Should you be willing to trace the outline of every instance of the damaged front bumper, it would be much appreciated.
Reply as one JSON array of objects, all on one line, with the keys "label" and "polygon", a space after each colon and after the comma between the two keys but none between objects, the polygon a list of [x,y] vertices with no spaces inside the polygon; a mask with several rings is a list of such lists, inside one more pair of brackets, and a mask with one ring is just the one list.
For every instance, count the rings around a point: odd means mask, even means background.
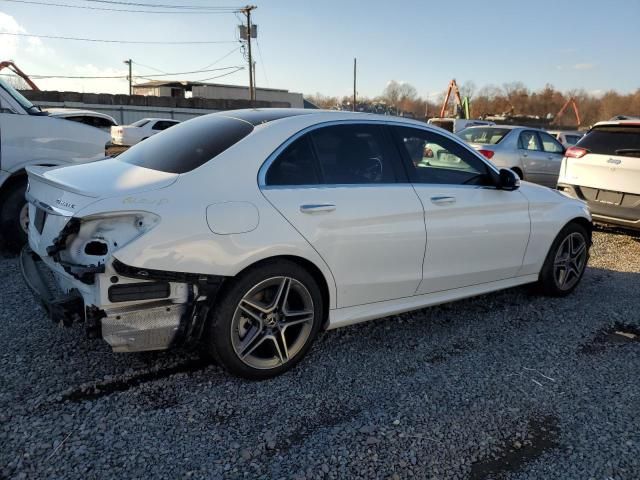
[{"label": "damaged front bumper", "polygon": [[[201,336],[211,303],[223,281],[222,277],[138,269],[123,264],[114,259],[104,264],[92,267],[62,265],[50,257],[42,258],[26,246],[20,255],[20,264],[25,281],[52,319],[65,325],[84,322],[89,336],[104,338],[116,352],[129,352],[166,349],[181,344],[197,341]],[[82,276],[77,275],[77,268],[82,269]]]}]

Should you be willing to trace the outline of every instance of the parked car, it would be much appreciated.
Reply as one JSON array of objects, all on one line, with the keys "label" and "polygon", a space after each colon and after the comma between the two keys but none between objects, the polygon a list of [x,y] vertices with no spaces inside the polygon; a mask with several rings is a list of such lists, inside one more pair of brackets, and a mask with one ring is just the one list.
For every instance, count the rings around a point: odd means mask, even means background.
[{"label": "parked car", "polygon": [[145,118],[128,125],[115,126],[111,128],[111,142],[116,145],[132,146],[164,130],[180,123],[179,121],[168,119]]},{"label": "parked car", "polygon": [[48,108],[43,110],[53,117],[60,118],[81,123],[110,132],[112,127],[119,125],[114,118],[106,114],[94,111],[66,108]]},{"label": "parked car", "polygon": [[584,136],[584,132],[574,131],[548,131],[548,133],[558,140],[566,149],[574,145]]},{"label": "parked car", "polygon": [[428,124],[436,126],[444,129],[450,132],[456,133],[468,127],[473,126],[495,125],[495,123],[493,122],[475,119],[468,119],[446,118],[432,118],[427,121]]},{"label": "parked car", "polygon": [[546,132],[538,129],[523,127],[502,125],[487,127],[470,127],[462,131],[458,135],[497,166],[511,169],[522,179],[550,187],[555,188],[565,148],[554,138]]},{"label": "parked car", "polygon": [[599,122],[573,147],[569,148],[562,163],[558,185],[558,189],[573,197],[587,202],[595,220],[601,223],[610,224],[640,230],[640,120],[623,120]]},{"label": "parked car", "polygon": [[52,116],[42,111],[9,85],[0,79],[0,236],[5,246],[14,249],[25,245],[27,237],[28,211],[25,195],[27,184],[26,166],[37,165],[50,167],[88,162],[104,158],[105,145],[109,138],[109,134],[98,129]]},{"label": "parked car", "polygon": [[[338,327],[532,282],[547,294],[565,296],[576,287],[584,272],[590,244],[591,220],[586,204],[548,188],[521,182],[511,170],[499,170],[455,136],[418,121],[368,114],[295,109],[225,111],[191,119],[128,150],[115,159],[51,171],[29,168],[30,248],[20,256],[26,281],[48,304],[54,319],[86,318],[87,326],[118,351],[158,350],[197,340],[226,370],[249,378],[264,378],[286,371],[304,357],[319,329]],[[38,275],[50,269],[66,296],[56,301]],[[440,146],[437,165],[423,155],[427,144]]]}]

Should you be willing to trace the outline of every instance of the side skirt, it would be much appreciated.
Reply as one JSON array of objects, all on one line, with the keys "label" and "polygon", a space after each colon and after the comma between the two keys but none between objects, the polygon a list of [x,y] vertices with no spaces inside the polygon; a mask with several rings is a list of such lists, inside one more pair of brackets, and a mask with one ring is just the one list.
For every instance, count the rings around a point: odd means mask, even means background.
[{"label": "side skirt", "polygon": [[534,274],[466,287],[408,297],[392,300],[330,310],[328,330],[387,316],[458,300],[488,293],[538,281],[538,274]]}]

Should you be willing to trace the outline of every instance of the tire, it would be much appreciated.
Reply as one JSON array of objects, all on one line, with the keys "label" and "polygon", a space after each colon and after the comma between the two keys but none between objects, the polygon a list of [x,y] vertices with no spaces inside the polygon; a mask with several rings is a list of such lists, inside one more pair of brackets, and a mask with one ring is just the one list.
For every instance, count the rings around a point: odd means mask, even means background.
[{"label": "tire", "polygon": [[[206,353],[230,373],[246,378],[256,380],[269,378],[280,374],[294,367],[307,353],[321,326],[325,315],[321,290],[311,274],[296,263],[286,260],[279,260],[259,265],[242,273],[221,291],[209,317],[203,340],[203,347]],[[287,294],[278,295],[279,291]]]},{"label": "tire", "polygon": [[510,169],[517,174],[520,179],[520,180],[524,180],[524,175],[520,168],[516,167]]},{"label": "tire", "polygon": [[[537,286],[540,293],[551,296],[565,296],[569,294],[576,288],[584,274],[589,257],[590,236],[585,228],[577,223],[569,223],[559,232],[548,253],[542,268]],[[564,269],[564,276],[561,274]]]},{"label": "tire", "polygon": [[9,186],[0,198],[0,232],[2,232],[2,240],[5,247],[11,251],[19,251],[24,246],[27,241],[27,232],[21,224],[21,214],[27,205],[25,197],[26,187],[26,178],[25,181],[16,182]]}]

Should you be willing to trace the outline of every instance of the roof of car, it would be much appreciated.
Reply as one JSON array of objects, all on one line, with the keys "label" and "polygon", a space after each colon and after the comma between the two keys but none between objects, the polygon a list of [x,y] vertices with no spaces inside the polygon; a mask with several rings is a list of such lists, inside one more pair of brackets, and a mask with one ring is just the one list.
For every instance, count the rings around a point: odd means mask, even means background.
[{"label": "roof of car", "polygon": [[622,120],[610,121],[612,120],[598,122],[592,126],[594,127],[603,126],[640,126],[640,119],[630,119],[626,120]]}]

